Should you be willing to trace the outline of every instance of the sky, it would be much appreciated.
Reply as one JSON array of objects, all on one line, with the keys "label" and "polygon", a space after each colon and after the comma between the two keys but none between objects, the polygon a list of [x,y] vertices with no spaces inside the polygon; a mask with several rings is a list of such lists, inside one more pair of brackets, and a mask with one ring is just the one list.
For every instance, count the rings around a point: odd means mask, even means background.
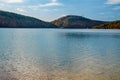
[{"label": "sky", "polygon": [[120,20],[120,0],[0,0],[0,10],[6,11],[13,12],[24,15],[29,16],[30,16],[46,21],[51,21],[64,16],[69,15],[75,15],[82,16],[92,19],[106,21]]}]

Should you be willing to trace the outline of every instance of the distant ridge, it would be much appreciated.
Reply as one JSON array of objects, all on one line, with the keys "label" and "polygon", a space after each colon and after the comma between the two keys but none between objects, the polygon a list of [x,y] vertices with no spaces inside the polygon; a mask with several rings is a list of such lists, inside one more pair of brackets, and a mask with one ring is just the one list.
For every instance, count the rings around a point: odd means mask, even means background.
[{"label": "distant ridge", "polygon": [[71,15],[67,15],[69,16],[62,17],[58,19],[51,22],[53,24],[61,28],[91,28],[96,25],[105,24],[103,23],[107,23],[109,22],[95,20],[89,19],[81,16]]},{"label": "distant ridge", "polygon": [[76,29],[74,28],[79,29],[88,29],[86,28],[93,29],[93,28],[100,29],[120,29],[120,20],[116,21],[106,22],[108,21],[102,21],[94,20],[87,18],[86,18],[82,16],[72,15],[68,15],[55,20],[51,22],[46,22],[32,17],[26,16],[19,14],[14,13],[5,11],[1,11],[0,9],[0,28],[63,28]]},{"label": "distant ridge", "polygon": [[98,29],[120,29],[120,20],[118,21],[114,21],[107,24],[103,24],[96,26],[92,27]]},{"label": "distant ridge", "polygon": [[50,23],[46,22],[43,21],[35,18],[22,15],[10,12],[2,11],[0,11],[0,28],[56,28],[58,27]]}]

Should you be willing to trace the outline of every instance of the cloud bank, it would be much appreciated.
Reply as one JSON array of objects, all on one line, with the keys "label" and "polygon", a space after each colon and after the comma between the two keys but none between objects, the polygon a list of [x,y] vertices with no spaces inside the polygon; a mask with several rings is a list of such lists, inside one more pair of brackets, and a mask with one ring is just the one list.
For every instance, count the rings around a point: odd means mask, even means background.
[{"label": "cloud bank", "polygon": [[22,3],[24,1],[22,0],[0,0],[0,2],[9,3]]},{"label": "cloud bank", "polygon": [[120,4],[120,0],[107,0],[106,4]]},{"label": "cloud bank", "polygon": [[39,7],[44,7],[57,6],[62,6],[63,4],[58,2],[58,0],[51,0],[51,2],[49,3],[44,4],[40,4]]}]

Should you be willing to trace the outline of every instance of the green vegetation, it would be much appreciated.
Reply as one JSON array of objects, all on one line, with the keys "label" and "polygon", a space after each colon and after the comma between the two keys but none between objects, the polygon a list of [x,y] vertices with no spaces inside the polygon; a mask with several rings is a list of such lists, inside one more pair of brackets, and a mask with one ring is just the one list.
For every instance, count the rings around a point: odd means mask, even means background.
[{"label": "green vegetation", "polygon": [[84,28],[82,29],[88,28],[92,28],[93,26],[103,24],[108,22],[94,20],[89,19],[81,16],[69,15],[64,17],[63,17],[51,22],[53,24],[61,28]]},{"label": "green vegetation", "polygon": [[96,26],[92,27],[95,29],[120,29],[120,21],[115,21],[110,23],[104,24],[103,24]]},{"label": "green vegetation", "polygon": [[42,21],[38,19],[31,17],[25,16],[18,14],[12,13],[10,12],[0,11],[0,27],[3,28],[56,28],[56,26],[50,23]]},{"label": "green vegetation", "polygon": [[110,23],[110,22],[101,21],[93,20],[80,16],[70,15],[63,17],[60,18],[51,22],[52,23],[46,22],[45,22],[41,20],[31,17],[18,14],[9,12],[1,11],[0,12],[0,28],[69,28],[73,29],[74,28],[87,29],[85,28],[93,29],[91,28],[98,29],[120,29],[120,21],[115,21]]}]

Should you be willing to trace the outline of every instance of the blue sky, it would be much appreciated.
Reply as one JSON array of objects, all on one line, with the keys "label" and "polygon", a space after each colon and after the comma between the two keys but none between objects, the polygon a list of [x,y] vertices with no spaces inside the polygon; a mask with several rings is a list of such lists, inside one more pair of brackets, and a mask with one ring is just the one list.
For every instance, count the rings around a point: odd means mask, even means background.
[{"label": "blue sky", "polygon": [[77,15],[82,16],[93,19],[100,20],[110,21],[115,20],[120,20],[120,0],[0,0],[0,10],[8,11],[17,13],[21,14],[38,18],[45,21],[51,21],[60,17],[67,15]]}]

